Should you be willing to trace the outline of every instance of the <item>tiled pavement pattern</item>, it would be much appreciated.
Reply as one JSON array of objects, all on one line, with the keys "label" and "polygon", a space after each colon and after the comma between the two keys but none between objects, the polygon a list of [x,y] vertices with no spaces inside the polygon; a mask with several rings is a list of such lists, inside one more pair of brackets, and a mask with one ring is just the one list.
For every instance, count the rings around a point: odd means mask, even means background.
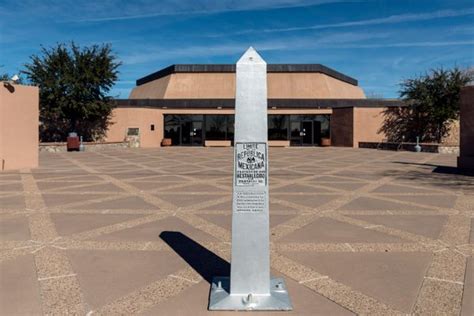
[{"label": "tiled pavement pattern", "polygon": [[[0,314],[5,315],[109,315],[113,314],[172,315],[206,315],[210,277],[229,273],[231,205],[232,148],[166,148],[99,152],[41,154],[40,169],[0,173],[0,257],[1,265]],[[284,275],[295,309],[287,315],[413,314],[474,315],[473,262],[474,178],[453,173],[456,156],[335,148],[290,148],[270,150],[271,196],[272,271],[274,275]]]}]

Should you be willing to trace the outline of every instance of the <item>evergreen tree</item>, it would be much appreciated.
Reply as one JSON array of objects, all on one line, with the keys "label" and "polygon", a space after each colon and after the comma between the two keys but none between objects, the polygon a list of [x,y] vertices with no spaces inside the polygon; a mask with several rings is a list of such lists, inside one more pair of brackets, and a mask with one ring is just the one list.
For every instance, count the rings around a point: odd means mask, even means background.
[{"label": "evergreen tree", "polygon": [[450,127],[453,121],[458,119],[460,106],[460,89],[470,81],[472,76],[469,72],[456,68],[449,70],[439,68],[417,78],[404,80],[401,84],[400,96],[406,103],[408,107],[404,108],[388,109],[385,113],[385,121],[382,131],[388,135],[390,141],[414,141],[418,135],[421,141],[426,142],[435,142],[440,143],[447,134],[448,136]]},{"label": "evergreen tree", "polygon": [[88,141],[101,139],[105,134],[112,110],[111,98],[108,94],[118,77],[118,68],[120,64],[113,53],[110,45],[97,45],[81,48],[72,42],[70,45],[60,44],[48,49],[42,48],[41,55],[34,55],[30,57],[31,61],[23,72],[31,83],[40,87],[40,141],[64,141],[69,132],[76,132]]}]

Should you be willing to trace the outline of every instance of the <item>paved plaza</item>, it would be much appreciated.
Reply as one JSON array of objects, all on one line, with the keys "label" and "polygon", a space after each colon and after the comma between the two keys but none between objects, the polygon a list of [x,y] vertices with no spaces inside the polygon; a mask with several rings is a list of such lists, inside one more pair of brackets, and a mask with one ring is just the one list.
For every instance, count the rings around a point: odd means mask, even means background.
[{"label": "paved plaza", "polygon": [[[122,150],[78,153],[41,153],[39,169],[0,173],[0,258],[1,264],[0,315],[116,315],[229,315],[235,313],[207,312],[209,283],[213,276],[228,275],[230,270],[232,175],[232,148],[180,148]],[[270,150],[270,192],[271,266],[273,275],[285,277],[295,311],[274,313],[259,312],[258,315],[286,315],[417,314],[474,315],[473,263],[474,177],[456,173],[454,155],[369,150],[346,148],[283,148]]]}]

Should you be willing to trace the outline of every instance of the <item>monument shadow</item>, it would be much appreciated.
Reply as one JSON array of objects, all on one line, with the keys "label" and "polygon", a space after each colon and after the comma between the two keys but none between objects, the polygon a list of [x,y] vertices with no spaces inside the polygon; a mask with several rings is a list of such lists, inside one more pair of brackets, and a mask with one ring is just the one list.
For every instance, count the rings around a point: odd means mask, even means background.
[{"label": "monument shadow", "polygon": [[160,238],[167,244],[181,257],[198,273],[210,284],[212,284],[212,280],[214,276],[230,276],[230,263],[220,257],[180,232],[170,231],[165,231],[160,234]]}]

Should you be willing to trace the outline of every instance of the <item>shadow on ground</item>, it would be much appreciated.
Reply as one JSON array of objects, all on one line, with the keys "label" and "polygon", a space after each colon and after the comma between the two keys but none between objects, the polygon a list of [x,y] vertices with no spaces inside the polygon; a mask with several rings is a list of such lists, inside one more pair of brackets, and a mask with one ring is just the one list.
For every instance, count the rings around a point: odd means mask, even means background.
[{"label": "shadow on ground", "polygon": [[431,185],[452,189],[472,188],[474,184],[474,173],[468,170],[465,170],[454,167],[423,163],[403,162],[397,161],[396,164],[418,166],[422,169],[409,171],[401,170],[388,170],[384,172],[384,176],[388,176],[395,177],[401,180],[405,180],[425,182],[429,181]]},{"label": "shadow on ground", "polygon": [[180,256],[198,273],[211,285],[213,276],[230,276],[230,264],[225,260],[215,254],[180,232],[169,231],[165,231],[160,234],[160,238],[166,243]]}]

